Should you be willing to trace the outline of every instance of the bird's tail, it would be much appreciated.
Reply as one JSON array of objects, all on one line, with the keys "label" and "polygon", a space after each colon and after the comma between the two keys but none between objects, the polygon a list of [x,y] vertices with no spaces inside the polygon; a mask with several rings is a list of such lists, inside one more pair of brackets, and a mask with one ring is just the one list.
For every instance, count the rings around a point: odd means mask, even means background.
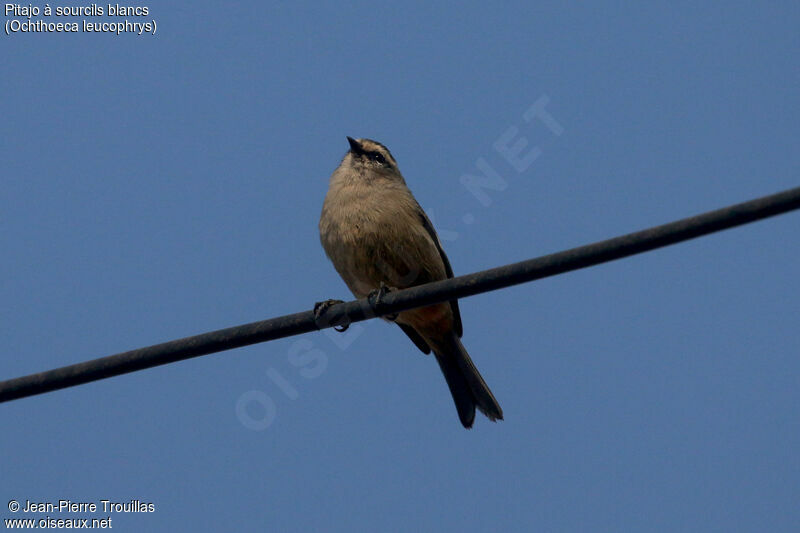
[{"label": "bird's tail", "polygon": [[460,420],[465,428],[470,428],[474,420],[476,407],[492,421],[503,420],[502,409],[478,371],[457,335],[453,332],[442,342],[432,346],[438,363],[446,380],[454,400]]}]

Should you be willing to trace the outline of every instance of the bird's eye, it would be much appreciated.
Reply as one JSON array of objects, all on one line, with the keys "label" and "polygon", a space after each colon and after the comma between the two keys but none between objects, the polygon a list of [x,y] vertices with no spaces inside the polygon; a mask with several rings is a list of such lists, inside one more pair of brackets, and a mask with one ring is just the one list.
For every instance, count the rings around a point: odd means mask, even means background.
[{"label": "bird's eye", "polygon": [[372,152],[369,154],[369,158],[374,161],[382,165],[386,165],[386,160],[383,155],[377,152]]}]

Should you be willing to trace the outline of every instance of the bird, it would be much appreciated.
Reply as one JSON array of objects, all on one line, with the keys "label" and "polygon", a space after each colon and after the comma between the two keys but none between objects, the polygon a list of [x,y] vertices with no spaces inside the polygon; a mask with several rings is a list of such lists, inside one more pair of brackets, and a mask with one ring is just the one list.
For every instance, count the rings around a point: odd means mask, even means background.
[{"label": "bird", "polygon": [[[345,283],[356,298],[379,297],[387,290],[401,289],[453,277],[453,271],[432,223],[409,189],[395,159],[387,147],[379,142],[365,138],[356,139],[348,136],[349,149],[338,166],[331,175],[319,222],[320,240],[326,254]],[[458,301],[453,300],[401,312],[391,318],[424,354],[433,353],[452,395],[461,424],[469,430],[474,423],[476,408],[492,421],[503,420],[502,409],[476,367],[461,341],[463,330]]]}]

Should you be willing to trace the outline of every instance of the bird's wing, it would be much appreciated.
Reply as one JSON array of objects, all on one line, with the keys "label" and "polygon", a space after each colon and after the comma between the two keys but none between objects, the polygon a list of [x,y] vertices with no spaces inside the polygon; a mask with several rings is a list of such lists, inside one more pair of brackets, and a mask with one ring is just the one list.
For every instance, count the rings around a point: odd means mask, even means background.
[{"label": "bird's wing", "polygon": [[[418,214],[423,225],[436,246],[445,268],[446,276],[448,279],[454,277],[451,265],[443,249],[437,234],[431,222],[421,207],[417,204]],[[457,300],[450,300],[450,303],[454,318],[454,329],[459,338],[464,333]]]}]

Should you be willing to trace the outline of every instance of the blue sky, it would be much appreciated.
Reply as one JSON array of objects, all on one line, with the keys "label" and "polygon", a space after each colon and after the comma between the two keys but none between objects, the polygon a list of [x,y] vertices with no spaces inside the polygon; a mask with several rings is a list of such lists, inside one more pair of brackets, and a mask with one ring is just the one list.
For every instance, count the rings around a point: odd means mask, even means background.
[{"label": "blue sky", "polygon": [[[799,185],[800,8],[797,3],[610,3],[588,6],[545,3],[291,4],[194,2],[149,4],[156,35],[66,34],[2,34],[3,78],[0,298],[0,377],[4,379],[232,325],[305,310],[321,299],[350,297],[319,245],[317,223],[329,176],[348,147],[345,136],[377,138],[391,149],[413,191],[438,228],[456,274],[463,274],[599,240]],[[162,367],[0,406],[0,517],[44,518],[45,514],[9,513],[5,501],[141,501],[155,503],[154,513],[112,515],[119,530],[372,531],[788,531],[800,521],[800,339],[797,333],[800,214],[795,213],[605,265],[463,300],[464,342],[504,409],[506,420],[495,425],[480,417],[470,432],[461,427],[439,369],[392,324],[362,323],[345,334],[314,333]],[[504,135],[525,139],[537,156],[515,169],[494,147]],[[462,176],[477,173],[484,161],[505,183],[481,199],[462,185]],[[557,124],[525,119],[526,110],[539,101]],[[292,364],[311,349],[321,363],[311,371]]]}]

